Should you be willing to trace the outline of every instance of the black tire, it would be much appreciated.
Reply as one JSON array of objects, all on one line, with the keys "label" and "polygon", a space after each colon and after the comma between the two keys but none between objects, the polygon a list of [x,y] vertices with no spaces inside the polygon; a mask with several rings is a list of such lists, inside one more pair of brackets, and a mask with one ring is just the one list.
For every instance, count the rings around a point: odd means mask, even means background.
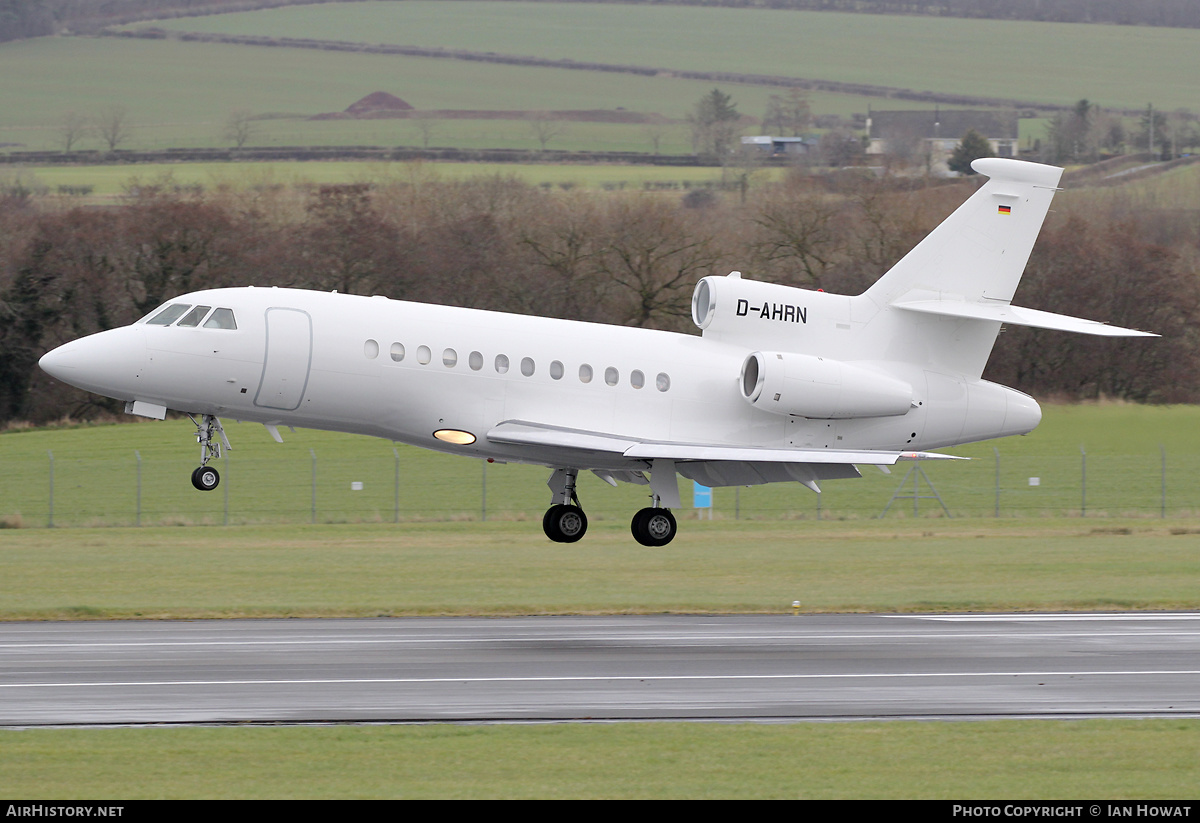
[{"label": "black tire", "polygon": [[631,532],[637,542],[647,547],[660,547],[669,544],[677,533],[677,522],[670,510],[663,508],[645,508],[636,513],[631,522]]},{"label": "black tire", "polygon": [[218,471],[214,468],[205,466],[201,466],[194,470],[191,476],[191,482],[196,489],[203,491],[210,491],[214,489],[219,485],[220,479]]},{"label": "black tire", "polygon": [[543,519],[543,528],[548,538],[555,542],[566,543],[572,543],[581,539],[587,531],[587,517],[580,507],[572,505],[558,504],[548,509]]}]

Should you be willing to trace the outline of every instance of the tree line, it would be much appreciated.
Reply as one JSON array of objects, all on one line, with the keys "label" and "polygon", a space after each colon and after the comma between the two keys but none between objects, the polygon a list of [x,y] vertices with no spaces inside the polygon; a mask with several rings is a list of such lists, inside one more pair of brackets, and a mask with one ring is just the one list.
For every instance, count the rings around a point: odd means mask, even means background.
[{"label": "tree line", "polygon": [[[60,208],[20,190],[0,190],[0,423],[119,411],[118,405],[56,384],[35,366],[44,351],[76,337],[133,322],[173,296],[197,289],[245,285],[299,287],[696,333],[690,319],[690,295],[698,278],[741,270],[747,277],[840,293],[860,293],[968,196],[978,181],[879,180],[852,173],[810,175],[797,172],[779,184],[753,184],[744,195],[717,192],[706,197],[665,192],[563,190],[529,185],[510,177],[492,176],[453,182],[428,179],[418,166],[407,179],[375,184],[293,187],[266,186],[205,192],[162,183],[136,186],[117,206]],[[1150,402],[1200,402],[1200,358],[1196,220],[1186,215],[1165,215],[1113,201],[1076,208],[1065,198],[1042,233],[1017,299],[1018,304],[1161,332],[1163,340],[1110,341],[1010,327],[1001,335],[986,376],[1035,394],[1079,398],[1107,396]]]}]

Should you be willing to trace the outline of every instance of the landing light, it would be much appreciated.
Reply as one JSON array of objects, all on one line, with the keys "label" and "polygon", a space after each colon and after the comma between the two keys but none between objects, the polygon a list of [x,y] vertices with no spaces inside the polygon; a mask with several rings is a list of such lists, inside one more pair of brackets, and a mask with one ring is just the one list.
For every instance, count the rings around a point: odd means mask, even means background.
[{"label": "landing light", "polygon": [[449,429],[442,429],[434,432],[434,437],[442,441],[457,445],[468,445],[473,444],[476,440],[475,435],[465,431]]}]

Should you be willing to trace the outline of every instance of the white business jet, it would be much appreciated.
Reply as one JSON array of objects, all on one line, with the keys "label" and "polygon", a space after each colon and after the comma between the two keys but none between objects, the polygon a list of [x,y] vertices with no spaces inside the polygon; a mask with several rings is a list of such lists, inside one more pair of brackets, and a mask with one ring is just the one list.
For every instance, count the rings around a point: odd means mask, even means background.
[{"label": "white business jet", "polygon": [[1002,323],[1109,336],[1155,336],[1010,304],[1060,178],[1059,168],[1005,159],[975,160],[974,169],[991,179],[866,292],[855,298],[742,279],[738,272],[699,280],[691,308],[700,336],[312,291],[252,287],[200,291],[180,296],[130,326],[102,332],[56,348],[39,361],[44,371],[79,388],[126,401],[126,412],[162,420],[169,408],[191,414],[201,446],[201,465],[191,476],[196,489],[212,490],[220,480],[211,462],[230,446],[219,417],[261,422],[278,441],[280,425],[362,433],[464,456],[548,466],[552,503],[543,520],[544,532],[553,541],[572,542],[583,537],[588,523],[575,491],[578,471],[588,469],[614,486],[620,481],[648,485],[652,503],[631,520],[634,538],[648,547],[668,544],[678,531],[671,508],[681,506],[677,474],[711,487],[796,481],[817,492],[821,481],[859,476],[858,464],[886,467],[902,460],[945,458],[922,450],[1030,432],[1040,421],[1040,407],[1029,395],[979,379]]}]

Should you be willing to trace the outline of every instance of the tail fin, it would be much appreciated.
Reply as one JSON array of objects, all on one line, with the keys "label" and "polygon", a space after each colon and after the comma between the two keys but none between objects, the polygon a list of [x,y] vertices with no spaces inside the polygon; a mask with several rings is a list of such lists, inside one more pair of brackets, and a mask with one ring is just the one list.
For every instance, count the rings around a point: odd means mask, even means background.
[{"label": "tail fin", "polygon": [[976,380],[982,373],[1002,323],[1106,336],[1157,336],[1074,317],[1016,307],[1010,305],[1062,174],[1062,169],[1010,159],[987,158],[975,160],[972,168],[991,179],[855,301],[864,301],[861,309],[851,309],[859,318],[874,314],[872,342],[876,350],[888,351],[888,359],[905,361]]},{"label": "tail fin", "polygon": [[1061,168],[1003,158],[987,158],[975,160],[971,167],[991,179],[864,293],[881,308],[898,302],[948,300],[1007,304],[1012,299],[1061,177]]}]

